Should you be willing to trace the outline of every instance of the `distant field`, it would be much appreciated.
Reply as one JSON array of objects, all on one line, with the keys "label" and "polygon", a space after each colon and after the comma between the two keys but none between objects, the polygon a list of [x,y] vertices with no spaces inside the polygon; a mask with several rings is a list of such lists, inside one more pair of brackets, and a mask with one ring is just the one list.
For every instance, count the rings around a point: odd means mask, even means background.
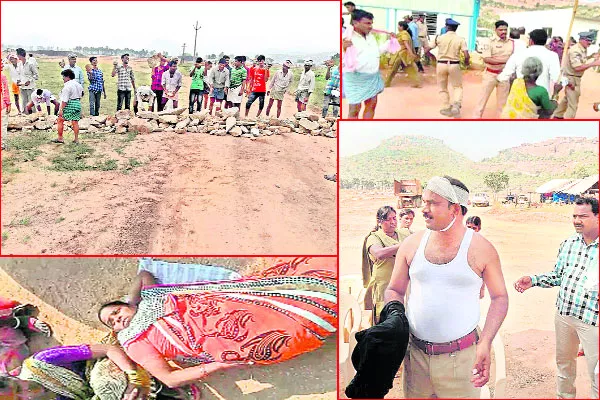
[{"label": "distant field", "polygon": [[[39,68],[39,79],[36,83],[37,88],[49,89],[56,97],[64,85],[60,74],[61,69],[57,61],[38,60]],[[117,77],[111,77],[111,72],[113,67],[111,63],[99,63],[99,67],[104,74],[104,78],[106,86],[107,99],[101,98],[100,114],[112,114],[116,111],[117,95]],[[320,108],[323,101],[323,93],[326,83],[325,77],[326,73],[326,67],[320,66],[314,69],[316,80],[315,92],[310,98],[309,103]],[[184,77],[183,86],[180,90],[180,106],[188,107],[189,89],[192,80],[188,76],[193,64],[186,64],[179,68]],[[147,85],[151,85],[151,75],[148,67],[144,68],[149,72],[140,71],[138,66],[134,64],[134,71],[136,82],[136,86]],[[82,110],[85,115],[89,115],[89,95],[87,89],[89,84],[86,74],[84,87],[87,91],[82,99]],[[293,93],[297,87],[303,68],[297,67],[292,69],[294,75],[290,93]],[[85,74],[85,65],[87,60],[81,59],[77,64],[83,69]],[[277,72],[279,68],[271,68],[271,75]],[[9,73],[6,69],[4,73],[10,81]],[[11,93],[11,101],[15,101]]]}]

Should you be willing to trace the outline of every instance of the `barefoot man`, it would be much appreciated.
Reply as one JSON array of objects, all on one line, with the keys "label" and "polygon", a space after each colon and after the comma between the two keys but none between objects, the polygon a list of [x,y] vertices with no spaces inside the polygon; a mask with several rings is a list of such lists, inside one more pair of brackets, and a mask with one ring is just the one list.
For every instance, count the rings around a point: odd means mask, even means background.
[{"label": "barefoot man", "polygon": [[552,272],[522,277],[513,285],[520,294],[534,286],[545,288],[559,286],[555,317],[557,380],[557,398],[575,398],[576,394],[575,384],[578,348],[581,342],[585,356],[591,382],[592,398],[598,398],[598,383],[595,378],[594,370],[598,362],[599,347],[598,306],[598,240],[599,232],[598,209],[598,200],[591,198],[578,198],[575,202],[573,221],[576,233],[564,241],[560,246],[555,268]]},{"label": "barefoot man", "polygon": [[353,46],[356,56],[356,68],[352,71],[344,71],[342,75],[343,83],[342,87],[344,96],[349,104],[349,112],[348,119],[358,119],[363,101],[365,108],[363,114],[363,119],[373,119],[377,102],[377,96],[384,90],[384,83],[379,71],[380,57],[384,50],[384,45],[380,46],[371,32],[373,23],[373,14],[362,10],[355,10],[352,15],[352,24],[354,31],[351,39],[343,39],[343,46],[344,53]]},{"label": "barefoot man", "polygon": [[[464,226],[463,218],[467,211],[469,192],[466,186],[457,179],[446,176],[432,178],[423,193],[423,213],[427,229],[410,236],[401,243],[390,282],[385,293],[385,302],[398,300],[407,305],[407,316],[410,327],[409,349],[404,362],[404,393],[406,398],[479,398],[481,387],[489,380],[491,360],[490,356],[491,344],[506,315],[508,307],[508,298],[498,255],[493,245],[481,235]],[[479,331],[480,309],[479,293],[483,281],[490,292],[491,302],[483,329]],[[407,301],[405,296],[409,282],[412,286]]]}]

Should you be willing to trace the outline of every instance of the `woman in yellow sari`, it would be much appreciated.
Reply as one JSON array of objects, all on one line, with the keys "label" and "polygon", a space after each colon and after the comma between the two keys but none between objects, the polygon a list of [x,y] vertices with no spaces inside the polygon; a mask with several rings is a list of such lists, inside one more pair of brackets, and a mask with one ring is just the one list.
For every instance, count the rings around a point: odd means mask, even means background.
[{"label": "woman in yellow sari", "polygon": [[392,68],[385,82],[385,86],[389,87],[401,64],[403,64],[408,75],[409,80],[412,82],[411,87],[419,88],[422,87],[420,77],[415,62],[418,57],[414,52],[413,41],[407,22],[401,21],[398,24],[398,32],[397,39],[400,45],[400,51],[395,56]]},{"label": "woman in yellow sari", "polygon": [[556,101],[549,98],[548,91],[543,87],[536,84],[536,81],[542,72],[543,66],[540,60],[535,57],[529,57],[524,62],[522,68],[523,78],[516,79],[513,83],[508,97],[507,102],[502,111],[501,118],[506,119],[528,119],[549,118],[557,105]]},{"label": "woman in yellow sari", "polygon": [[410,234],[407,229],[401,230],[397,228],[397,224],[396,211],[390,206],[382,206],[377,213],[377,224],[373,230],[365,239],[363,247],[363,283],[372,293],[372,299],[374,314],[374,324],[378,320],[380,312],[384,305],[384,293],[389,283],[395,262],[395,257],[401,242]]}]

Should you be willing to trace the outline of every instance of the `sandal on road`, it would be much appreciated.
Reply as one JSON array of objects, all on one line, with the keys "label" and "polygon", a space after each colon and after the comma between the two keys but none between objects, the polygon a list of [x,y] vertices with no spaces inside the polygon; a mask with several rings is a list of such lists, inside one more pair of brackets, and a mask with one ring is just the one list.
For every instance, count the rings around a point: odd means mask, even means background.
[{"label": "sandal on road", "polygon": [[49,142],[51,143],[59,144],[63,144],[65,143],[63,139],[63,141],[56,139],[54,139]]}]

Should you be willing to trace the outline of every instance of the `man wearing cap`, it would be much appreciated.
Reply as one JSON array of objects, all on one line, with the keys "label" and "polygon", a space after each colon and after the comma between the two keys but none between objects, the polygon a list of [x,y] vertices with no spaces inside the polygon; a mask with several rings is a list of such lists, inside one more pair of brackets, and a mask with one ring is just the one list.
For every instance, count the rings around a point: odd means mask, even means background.
[{"label": "man wearing cap", "polygon": [[211,93],[210,98],[210,102],[209,113],[212,114],[214,103],[217,102],[217,109],[221,109],[221,103],[225,98],[229,84],[230,74],[229,76],[229,71],[225,66],[226,63],[224,59],[220,59],[217,68],[211,68],[208,74],[208,80]]},{"label": "man wearing cap", "polygon": [[304,65],[304,70],[300,78],[296,92],[296,96],[295,99],[297,104],[297,108],[298,112],[305,111],[309,100],[310,95],[313,93],[315,86],[315,74],[311,69],[313,65],[313,60],[305,60]]},{"label": "man wearing cap", "polygon": [[[340,81],[340,76],[339,72],[340,66],[335,66],[333,61],[331,60],[326,62],[327,68],[326,77],[327,83],[324,92],[324,96],[322,112],[322,116],[324,119],[327,115],[328,111],[330,105],[333,106],[333,117],[337,118],[339,111],[339,105],[340,93],[339,89]],[[333,73],[331,70],[334,66]]]},{"label": "man wearing cap", "polygon": [[508,60],[514,51],[514,41],[508,37],[508,22],[501,20],[495,22],[495,34],[491,39],[489,44],[483,52],[482,56],[485,63],[485,69],[483,73],[481,95],[479,100],[475,108],[473,118],[482,118],[487,102],[494,88],[496,89],[496,113],[492,116],[496,118],[499,116],[507,100],[510,89],[510,83],[507,81],[501,81],[497,80],[497,76],[501,73]]},{"label": "man wearing cap", "polygon": [[284,101],[285,94],[289,87],[293,78],[293,74],[290,69],[292,66],[291,60],[286,60],[283,64],[281,70],[274,74],[274,76],[269,85],[269,89],[266,94],[270,97],[266,111],[266,115],[269,116],[271,108],[275,100],[277,101],[277,118],[280,118],[283,99]]},{"label": "man wearing cap", "polygon": [[234,67],[230,71],[230,79],[228,92],[227,97],[227,107],[236,107],[240,110],[243,98],[244,90],[247,78],[247,72],[243,65],[243,56],[236,56],[234,59]]},{"label": "man wearing cap", "polygon": [[352,46],[356,59],[356,63],[351,70],[348,68],[347,57],[343,57],[344,67],[342,78],[344,82],[342,86],[343,95],[349,104],[349,110],[348,119],[358,119],[363,103],[364,103],[363,119],[373,119],[377,103],[377,97],[384,89],[384,83],[379,69],[380,63],[380,57],[386,50],[385,42],[380,46],[371,31],[373,27],[373,14],[360,9],[354,11],[352,25],[354,30],[351,39],[343,39],[342,43],[343,51],[347,53]]},{"label": "man wearing cap", "polygon": [[250,82],[250,88],[251,92],[246,103],[246,107],[245,116],[247,117],[251,106],[257,98],[259,101],[259,109],[256,117],[259,117],[264,107],[264,101],[266,93],[266,85],[269,79],[269,70],[265,64],[265,56],[260,54],[257,58],[258,65],[251,69],[248,79]]},{"label": "man wearing cap", "polygon": [[581,89],[581,78],[586,70],[595,66],[600,66],[600,61],[598,54],[595,55],[595,60],[588,63],[587,54],[587,49],[590,45],[594,36],[594,32],[583,32],[579,34],[579,42],[568,49],[568,57],[563,67],[563,73],[569,82],[565,90],[565,94],[559,103],[557,108],[554,113],[554,118],[559,119],[567,118],[572,120],[576,115]]},{"label": "man wearing cap", "polygon": [[111,75],[113,77],[118,75],[117,84],[117,111],[121,110],[124,101],[124,109],[130,109],[131,93],[136,89],[133,69],[129,64],[129,54],[126,53],[121,56],[122,65],[118,65],[117,61],[113,61],[113,69]]},{"label": "man wearing cap", "polygon": [[[469,65],[469,55],[465,39],[456,34],[459,23],[450,18],[446,20],[447,33],[435,37],[433,47],[427,49],[427,52],[433,48],[438,47],[438,60],[436,70],[436,76],[442,102],[440,113],[445,116],[459,118],[463,95],[462,78],[462,72],[460,68],[460,56],[462,51],[465,58],[465,65]],[[453,100],[450,104],[449,85],[453,87]]]},{"label": "man wearing cap", "polygon": [[[390,282],[385,292],[385,302],[399,301],[406,305],[410,331],[409,346],[404,362],[404,394],[406,398],[480,398],[480,387],[489,381],[491,360],[490,355],[492,341],[506,316],[508,307],[508,297],[497,251],[491,243],[478,233],[464,226],[463,218],[467,211],[469,192],[466,186],[457,179],[446,176],[432,178],[423,192],[423,214],[427,229],[413,234],[403,241],[398,250]],[[491,299],[484,326],[481,332],[478,326],[480,319],[480,290],[483,282],[487,286]],[[410,281],[411,287],[410,293],[405,301],[405,295]]]},{"label": "man wearing cap", "polygon": [[21,96],[21,109],[25,110],[26,106],[29,102],[33,93],[36,88],[36,82],[39,78],[38,73],[38,69],[34,63],[26,60],[26,51],[19,47],[16,51],[18,59],[20,60],[23,66],[22,75],[22,80],[20,84]]},{"label": "man wearing cap", "polygon": [[62,68],[61,72],[66,69],[70,69],[74,72],[75,76],[75,80],[83,87],[84,83],[84,77],[83,70],[76,64],[77,58],[76,54],[72,53],[68,54],[69,65],[65,65],[64,61],[60,61],[58,65]]},{"label": "man wearing cap", "polygon": [[523,276],[514,283],[515,289],[521,293],[533,287],[548,288],[559,286],[556,303],[555,320],[557,379],[557,398],[576,398],[576,392],[577,363],[578,345],[582,344],[590,378],[592,397],[598,399],[598,383],[594,371],[598,362],[599,345],[598,277],[598,240],[599,234],[598,211],[598,200],[594,198],[579,198],[575,200],[573,223],[576,233],[561,243],[554,269],[547,273]]}]

